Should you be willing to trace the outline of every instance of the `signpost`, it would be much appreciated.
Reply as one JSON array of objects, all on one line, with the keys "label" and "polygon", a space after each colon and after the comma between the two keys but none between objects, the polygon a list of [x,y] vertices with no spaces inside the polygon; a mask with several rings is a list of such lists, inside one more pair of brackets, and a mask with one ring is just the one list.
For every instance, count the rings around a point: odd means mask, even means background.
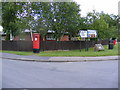
[{"label": "signpost", "polygon": [[80,34],[81,38],[87,38],[87,30],[80,30]]},{"label": "signpost", "polygon": [[97,31],[95,30],[87,30],[88,32],[88,38],[96,38],[97,36]]},{"label": "signpost", "polygon": [[[87,30],[80,30],[80,37],[83,38],[87,38]],[[81,50],[81,42],[80,44],[80,52]],[[85,44],[87,45],[87,43]],[[86,40],[85,39],[85,41],[86,41]],[[87,47],[88,46],[86,46],[86,47]]]},{"label": "signpost", "polygon": [[[85,39],[86,43],[86,51],[88,51],[88,45],[87,41],[88,43],[88,38],[97,38],[97,31],[95,30],[80,30],[80,32],[79,33],[81,38],[85,38],[86,40]],[[80,47],[80,52],[81,50],[81,49]],[[81,46],[81,42],[80,45]]]}]

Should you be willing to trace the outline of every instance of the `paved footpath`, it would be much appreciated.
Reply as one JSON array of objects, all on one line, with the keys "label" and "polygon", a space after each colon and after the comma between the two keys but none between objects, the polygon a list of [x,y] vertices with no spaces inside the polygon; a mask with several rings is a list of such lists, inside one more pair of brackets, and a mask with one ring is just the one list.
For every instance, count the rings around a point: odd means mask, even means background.
[{"label": "paved footpath", "polygon": [[118,56],[101,56],[97,57],[99,56],[95,57],[50,57],[38,56],[34,55],[28,56],[19,55],[4,53],[0,53],[1,54],[0,58],[7,59],[15,60],[28,61],[44,62],[79,62],[94,61],[105,61],[114,60],[118,60]]}]

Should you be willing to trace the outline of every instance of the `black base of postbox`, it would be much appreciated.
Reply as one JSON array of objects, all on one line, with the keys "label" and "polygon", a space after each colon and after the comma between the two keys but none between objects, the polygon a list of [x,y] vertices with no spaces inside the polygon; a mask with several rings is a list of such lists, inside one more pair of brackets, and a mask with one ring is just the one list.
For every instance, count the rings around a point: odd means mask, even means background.
[{"label": "black base of postbox", "polygon": [[40,49],[33,49],[33,53],[39,53],[40,51]]}]

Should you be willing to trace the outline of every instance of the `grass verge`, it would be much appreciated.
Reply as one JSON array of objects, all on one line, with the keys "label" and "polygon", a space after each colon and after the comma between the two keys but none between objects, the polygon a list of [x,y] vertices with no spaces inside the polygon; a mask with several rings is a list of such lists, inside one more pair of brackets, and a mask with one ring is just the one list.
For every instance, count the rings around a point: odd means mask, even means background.
[{"label": "grass verge", "polygon": [[13,54],[20,55],[33,55],[33,53],[31,52],[27,52],[15,51],[11,51],[1,50],[0,52]]}]

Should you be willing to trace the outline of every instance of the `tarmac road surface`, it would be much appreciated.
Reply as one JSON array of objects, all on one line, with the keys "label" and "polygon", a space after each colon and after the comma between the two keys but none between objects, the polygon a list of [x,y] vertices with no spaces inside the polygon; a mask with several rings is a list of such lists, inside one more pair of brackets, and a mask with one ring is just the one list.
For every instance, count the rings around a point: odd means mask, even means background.
[{"label": "tarmac road surface", "polygon": [[3,64],[2,65],[3,74],[2,72],[2,87],[5,88],[118,88],[118,61],[103,61],[85,62],[63,62],[59,63],[55,62],[35,62],[19,61],[4,59],[2,61]]}]

